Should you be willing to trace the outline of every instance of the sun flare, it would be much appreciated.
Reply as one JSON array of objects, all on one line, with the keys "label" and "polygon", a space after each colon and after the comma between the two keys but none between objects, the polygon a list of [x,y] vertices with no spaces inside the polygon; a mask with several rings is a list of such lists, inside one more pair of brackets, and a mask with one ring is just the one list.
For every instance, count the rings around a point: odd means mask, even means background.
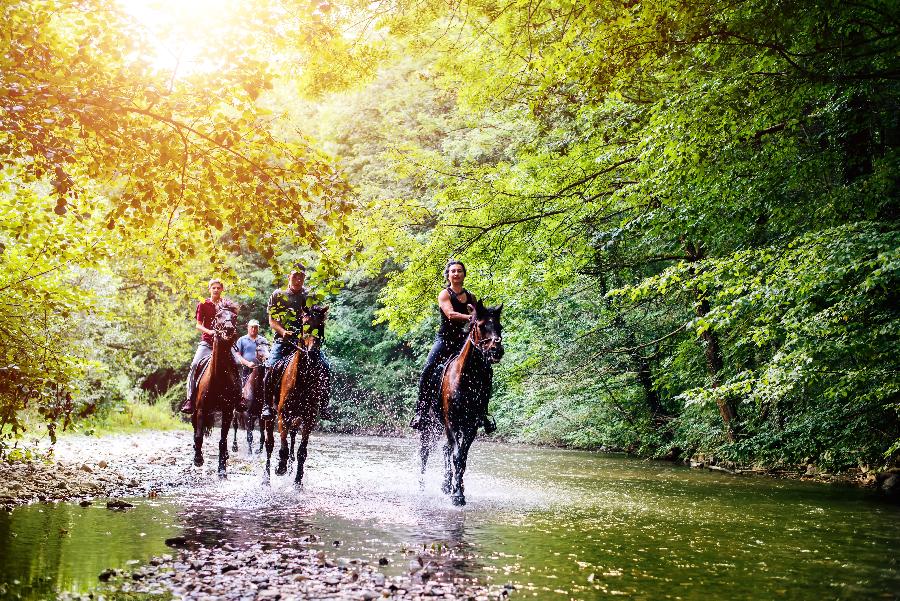
[{"label": "sun flare", "polygon": [[146,57],[158,68],[171,71],[177,75],[206,70],[211,67],[211,52],[223,45],[235,30],[241,9],[246,10],[251,3],[241,3],[229,0],[115,0],[143,31],[150,45],[150,56]]}]

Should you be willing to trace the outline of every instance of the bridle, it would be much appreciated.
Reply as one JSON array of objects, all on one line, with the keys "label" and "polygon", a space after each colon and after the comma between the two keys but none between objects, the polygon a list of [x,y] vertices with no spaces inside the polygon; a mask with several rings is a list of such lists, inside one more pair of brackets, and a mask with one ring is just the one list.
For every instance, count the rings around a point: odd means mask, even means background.
[{"label": "bridle", "polygon": [[233,330],[235,328],[234,319],[236,315],[230,308],[224,307],[219,307],[214,319],[213,328],[217,335],[223,338],[228,338],[227,330],[230,326]]},{"label": "bridle", "polygon": [[470,318],[470,336],[475,347],[484,354],[493,346],[499,346],[502,342],[502,336],[498,335],[483,337],[482,336],[478,321],[476,315],[473,313]]}]

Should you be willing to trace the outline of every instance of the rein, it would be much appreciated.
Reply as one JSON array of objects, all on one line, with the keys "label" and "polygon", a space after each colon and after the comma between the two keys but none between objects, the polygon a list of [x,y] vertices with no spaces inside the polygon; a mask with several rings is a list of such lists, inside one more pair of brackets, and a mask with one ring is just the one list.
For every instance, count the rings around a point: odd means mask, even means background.
[{"label": "rein", "polygon": [[498,336],[494,336],[483,338],[475,314],[470,317],[470,323],[471,323],[469,335],[474,345],[480,352],[485,353],[485,348],[492,343],[499,344],[502,339]]}]

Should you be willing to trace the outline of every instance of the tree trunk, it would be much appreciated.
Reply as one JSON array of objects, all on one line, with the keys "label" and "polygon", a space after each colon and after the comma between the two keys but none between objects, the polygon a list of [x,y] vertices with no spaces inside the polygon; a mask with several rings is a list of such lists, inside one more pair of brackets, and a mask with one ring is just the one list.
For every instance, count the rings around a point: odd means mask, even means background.
[{"label": "tree trunk", "polygon": [[[717,388],[720,384],[720,373],[723,368],[723,362],[721,350],[717,335],[711,328],[707,328],[700,336],[701,342],[705,356],[707,369],[712,381],[713,388]],[[738,414],[737,410],[732,401],[719,395],[715,399],[726,429],[726,434],[729,441],[734,441],[736,435]],[[709,303],[699,290],[695,288],[695,312],[698,317],[705,317],[710,311]],[[685,246],[690,261],[699,261],[705,256],[701,247],[687,242]]]}]

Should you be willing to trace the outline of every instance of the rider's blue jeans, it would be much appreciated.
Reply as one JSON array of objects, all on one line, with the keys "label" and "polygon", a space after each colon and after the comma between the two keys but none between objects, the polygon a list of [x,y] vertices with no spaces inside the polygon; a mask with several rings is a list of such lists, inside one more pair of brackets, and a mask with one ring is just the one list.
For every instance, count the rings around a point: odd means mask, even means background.
[{"label": "rider's blue jeans", "polygon": [[270,367],[279,361],[285,358],[293,352],[297,347],[297,340],[294,336],[285,340],[282,338],[276,338],[272,347],[268,358],[265,363],[266,367]]}]

